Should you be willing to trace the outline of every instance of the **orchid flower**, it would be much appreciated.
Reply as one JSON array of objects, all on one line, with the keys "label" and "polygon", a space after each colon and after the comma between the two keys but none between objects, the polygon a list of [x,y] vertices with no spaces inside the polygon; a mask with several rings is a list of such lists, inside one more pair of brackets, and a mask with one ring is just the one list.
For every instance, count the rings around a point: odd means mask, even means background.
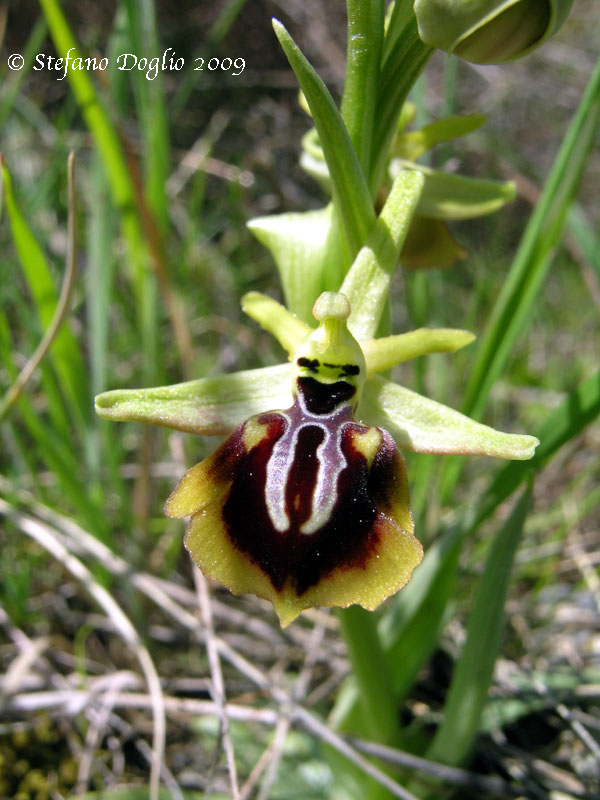
[{"label": "orchid flower", "polygon": [[277,338],[289,359],[278,365],[150,389],[109,391],[96,397],[96,412],[105,419],[146,422],[196,434],[229,436],[212,455],[189,470],[169,497],[164,511],[170,517],[190,517],[185,543],[195,562],[208,577],[221,582],[235,593],[253,593],[271,601],[284,626],[309,607],[359,605],[372,610],[406,583],[422,557],[422,547],[414,535],[405,462],[399,451],[484,455],[526,460],[534,454],[536,438],[499,432],[378,375],[400,362],[429,353],[454,351],[475,339],[467,330],[425,329],[374,339],[384,308],[392,274],[424,182],[418,172],[406,170],[397,178],[367,243],[357,255],[338,292],[322,292],[312,310],[318,325],[315,329],[273,299],[252,291],[241,300],[244,311]]},{"label": "orchid flower", "polygon": [[537,440],[530,436],[501,433],[474,421],[449,408],[376,375],[395,363],[427,353],[457,350],[475,338],[467,331],[447,329],[425,330],[358,342],[349,330],[350,304],[343,293],[323,293],[313,309],[319,325],[313,330],[269,297],[252,292],[242,299],[245,311],[275,335],[292,359],[284,364],[159,388],[108,392],[96,397],[96,412],[106,419],[143,421],[197,434],[231,434],[212,455],[189,470],[167,500],[165,512],[170,517],[191,517],[184,544],[205,575],[222,583],[236,594],[250,592],[271,601],[284,626],[311,606],[346,606],[355,603],[372,610],[403,586],[422,557],[422,547],[414,535],[405,462],[397,448],[419,452],[488,455],[519,459],[532,457]]}]

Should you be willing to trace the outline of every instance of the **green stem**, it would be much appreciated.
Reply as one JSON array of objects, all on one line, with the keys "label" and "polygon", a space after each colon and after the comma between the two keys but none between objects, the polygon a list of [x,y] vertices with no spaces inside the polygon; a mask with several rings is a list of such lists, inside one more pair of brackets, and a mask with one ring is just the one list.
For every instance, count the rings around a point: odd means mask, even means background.
[{"label": "green stem", "polygon": [[383,179],[390,148],[396,129],[400,112],[409,92],[434,51],[420,40],[415,17],[411,15],[408,22],[391,46],[387,38],[385,46],[389,52],[383,64],[380,77],[377,110],[371,155],[371,161],[369,186],[373,194],[377,191]]},{"label": "green stem", "polygon": [[355,678],[358,685],[361,702],[371,737],[375,740],[388,745],[398,744],[400,739],[400,729],[395,698],[381,641],[376,626],[377,617],[356,604],[339,612],[339,616]]},{"label": "green stem", "polygon": [[341,112],[353,145],[366,174],[370,160],[383,37],[384,7],[382,0],[347,0],[348,34],[346,75],[341,108]]}]

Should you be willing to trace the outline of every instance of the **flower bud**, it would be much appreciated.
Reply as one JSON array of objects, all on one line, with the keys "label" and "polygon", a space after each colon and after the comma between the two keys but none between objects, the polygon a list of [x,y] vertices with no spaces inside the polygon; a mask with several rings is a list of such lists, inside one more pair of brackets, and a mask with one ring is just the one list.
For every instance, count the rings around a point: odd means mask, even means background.
[{"label": "flower bud", "polygon": [[570,10],[573,0],[415,0],[414,7],[421,39],[427,44],[457,55],[465,60],[480,64],[496,64],[511,61],[526,55],[555,33],[565,20]]}]

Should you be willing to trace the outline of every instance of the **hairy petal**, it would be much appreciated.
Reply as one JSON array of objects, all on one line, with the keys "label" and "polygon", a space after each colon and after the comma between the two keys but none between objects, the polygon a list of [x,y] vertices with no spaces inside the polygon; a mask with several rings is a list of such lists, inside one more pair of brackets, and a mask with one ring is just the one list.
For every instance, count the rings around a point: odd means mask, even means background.
[{"label": "hairy petal", "polygon": [[376,376],[367,381],[357,415],[387,429],[402,449],[425,453],[475,455],[486,455],[510,459],[523,460],[531,458],[539,441],[535,437],[501,432],[476,422],[454,410],[380,377]]},{"label": "hairy petal", "polygon": [[380,371],[384,371],[399,363],[425,354],[447,352],[453,352],[469,344],[475,339],[475,335],[468,331],[457,329],[434,329],[420,328],[406,333],[360,342],[365,357],[368,376]]},{"label": "hairy petal", "polygon": [[290,356],[293,356],[299,344],[314,330],[281,304],[268,296],[258,292],[249,292],[243,296],[241,303],[243,311],[262,326],[261,327],[273,335]]}]

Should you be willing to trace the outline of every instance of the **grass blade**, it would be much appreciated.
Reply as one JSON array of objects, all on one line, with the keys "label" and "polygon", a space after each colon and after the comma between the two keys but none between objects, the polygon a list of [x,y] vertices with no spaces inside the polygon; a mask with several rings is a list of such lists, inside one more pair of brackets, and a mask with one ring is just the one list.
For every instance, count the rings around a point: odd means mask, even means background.
[{"label": "grass blade", "polygon": [[34,63],[35,56],[39,52],[45,38],[47,31],[47,27],[43,19],[39,19],[34,26],[28,39],[23,52],[24,66],[20,71],[13,73],[9,79],[4,79],[2,95],[0,99],[0,130],[3,127],[6,120],[9,116],[19,96],[20,90],[30,71]]},{"label": "grass blade", "polygon": [[[69,69],[67,75],[87,126],[93,135],[108,177],[114,202],[121,215],[121,226],[128,249],[128,259],[132,269],[132,277],[135,288],[142,342],[141,349],[144,355],[145,378],[149,383],[154,381],[158,360],[156,350],[155,319],[155,301],[154,292],[149,290],[150,275],[147,270],[147,249],[140,219],[135,187],[119,136],[86,70]],[[68,23],[57,0],[39,0],[59,57],[73,59],[82,57]]]},{"label": "grass blade", "polygon": [[494,308],[486,331],[482,339],[466,390],[464,412],[477,418],[481,415],[491,388],[505,366],[518,336],[531,318],[531,310],[543,280],[552,261],[553,249],[558,243],[568,211],[574,196],[600,120],[600,60],[597,65],[566,135],[538,203],[527,227],[513,264]]},{"label": "grass blade", "polygon": [[[47,329],[51,324],[59,300],[50,269],[44,254],[20,209],[14,195],[10,173],[3,162],[2,169],[6,208],[10,222],[13,239],[26,280],[33,299],[38,317],[42,328]],[[91,422],[91,403],[86,370],[79,346],[68,326],[63,324],[53,341],[49,353],[67,400],[77,420],[82,428],[86,428]]]},{"label": "grass blade", "polygon": [[576,436],[600,414],[600,371],[581,383],[576,389],[569,393],[559,407],[551,412],[535,433],[541,442],[533,458],[527,462],[513,462],[505,466],[495,477],[485,495],[472,528],[477,526],[494,511],[496,507],[514,491],[522,481],[539,471],[561,447]]},{"label": "grass blade", "polygon": [[427,753],[429,759],[452,765],[459,765],[467,758],[479,728],[480,717],[486,701],[502,631],[505,602],[514,555],[520,538],[531,500],[531,489],[529,486],[523,493],[512,513],[492,544],[483,573],[478,582],[467,626],[467,637],[452,680],[444,711],[444,718]]},{"label": "grass blade", "polygon": [[[475,418],[480,418],[492,387],[506,365],[518,337],[532,318],[532,308],[552,260],[554,249],[558,243],[600,120],[600,64],[599,60],[564,139],[539,201],[528,224],[511,268],[493,310],[486,330],[481,338],[475,361],[468,380],[463,407],[464,413]],[[447,499],[458,478],[462,464],[458,459],[445,470],[442,493]]]}]

